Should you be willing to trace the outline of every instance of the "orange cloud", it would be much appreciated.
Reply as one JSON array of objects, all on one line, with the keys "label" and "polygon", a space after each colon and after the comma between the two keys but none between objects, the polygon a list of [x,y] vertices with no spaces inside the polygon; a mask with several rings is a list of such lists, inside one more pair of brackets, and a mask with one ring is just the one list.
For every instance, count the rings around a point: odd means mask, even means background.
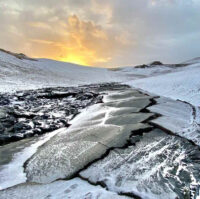
[{"label": "orange cloud", "polygon": [[107,30],[98,25],[91,21],[80,20],[76,15],[68,16],[67,24],[55,23],[52,29],[52,24],[41,22],[33,22],[29,23],[29,29],[27,29],[28,38],[28,44],[25,50],[27,54],[33,57],[40,57],[54,59],[78,64],[82,65],[101,66],[107,66],[114,57],[119,51],[121,49],[128,45],[125,34],[118,35]]},{"label": "orange cloud", "polygon": [[80,20],[76,15],[68,17],[67,28],[68,35],[67,37],[67,41],[64,48],[65,52],[61,60],[80,64],[87,65],[100,65],[105,63],[109,61],[113,56],[122,43],[119,37],[108,34],[102,27],[95,24],[93,22]]}]

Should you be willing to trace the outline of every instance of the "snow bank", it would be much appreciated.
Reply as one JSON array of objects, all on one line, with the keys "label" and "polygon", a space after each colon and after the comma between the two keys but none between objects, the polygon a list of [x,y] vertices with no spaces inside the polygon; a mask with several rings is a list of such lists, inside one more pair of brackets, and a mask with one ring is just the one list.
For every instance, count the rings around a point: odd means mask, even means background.
[{"label": "snow bank", "polygon": [[142,89],[149,92],[174,99],[178,99],[184,101],[186,101],[196,106],[200,106],[200,63],[189,66],[185,67],[184,67],[179,71],[172,72],[167,74],[163,74],[159,75],[132,81],[128,82],[127,83],[132,86],[138,88]]}]

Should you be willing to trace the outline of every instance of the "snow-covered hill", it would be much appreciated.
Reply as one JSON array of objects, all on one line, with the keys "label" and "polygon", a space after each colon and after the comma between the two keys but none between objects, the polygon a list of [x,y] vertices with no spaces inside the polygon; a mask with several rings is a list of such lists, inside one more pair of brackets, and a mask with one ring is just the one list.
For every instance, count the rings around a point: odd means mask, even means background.
[{"label": "snow-covered hill", "polygon": [[200,106],[200,59],[196,58],[182,63],[173,65],[167,64],[155,64],[143,65],[135,67],[126,67],[114,69],[96,68],[77,65],[69,63],[56,61],[47,59],[42,59],[32,60],[23,55],[22,58],[0,50],[0,92],[8,92],[17,90],[32,89],[46,87],[69,86],[73,86],[87,84],[109,82],[118,82],[125,83],[137,88],[159,95],[188,102],[196,106]]},{"label": "snow-covered hill", "polygon": [[44,87],[67,86],[74,86],[82,84],[86,84],[112,81],[109,74],[111,72],[106,69],[100,68],[85,67],[69,63],[45,59],[30,60],[28,59],[20,59],[13,55],[0,51],[0,92],[8,92],[18,90],[40,88]]},{"label": "snow-covered hill", "polygon": [[172,98],[173,99],[177,99],[188,102],[196,106],[200,106],[200,61],[198,61],[185,67],[181,68],[179,68],[170,72],[164,74],[160,74],[156,76],[151,75],[147,78],[140,79],[135,81],[130,81],[128,84],[137,88],[140,88],[149,92],[159,95]]}]

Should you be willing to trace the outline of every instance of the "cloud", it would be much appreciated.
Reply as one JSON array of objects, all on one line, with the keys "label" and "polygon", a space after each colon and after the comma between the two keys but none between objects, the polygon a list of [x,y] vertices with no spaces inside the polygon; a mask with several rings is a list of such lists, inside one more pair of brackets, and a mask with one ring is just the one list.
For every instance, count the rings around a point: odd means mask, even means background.
[{"label": "cloud", "polygon": [[200,18],[200,0],[136,0],[132,1],[128,0],[100,0],[59,0],[59,2],[54,0],[36,0],[32,1],[22,0],[8,0],[0,2],[0,22],[1,26],[0,39],[0,47],[13,51],[22,52],[34,57],[44,57],[73,62],[98,66],[109,66],[132,65],[149,62],[155,59],[167,62],[178,62],[192,57],[199,56],[200,48],[200,42],[199,38],[200,32],[200,28],[199,24]]},{"label": "cloud", "polygon": [[67,28],[68,37],[67,35],[67,41],[65,45],[65,53],[63,56],[63,60],[67,61],[76,62],[77,59],[81,64],[92,65],[99,65],[99,66],[103,63],[108,63],[119,50],[121,46],[122,48],[126,46],[126,43],[123,42],[123,39],[116,35],[111,34],[105,30],[100,26],[95,24],[94,22],[81,20],[75,15],[68,17]]}]

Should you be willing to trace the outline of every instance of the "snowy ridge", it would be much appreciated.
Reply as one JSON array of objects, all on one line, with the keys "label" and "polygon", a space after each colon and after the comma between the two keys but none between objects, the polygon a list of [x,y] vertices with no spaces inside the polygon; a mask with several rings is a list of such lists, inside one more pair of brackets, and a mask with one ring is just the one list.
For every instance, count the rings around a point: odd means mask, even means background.
[{"label": "snowy ridge", "polygon": [[106,69],[100,68],[84,67],[77,65],[69,63],[45,59],[39,59],[35,61],[23,59],[19,59],[12,55],[0,51],[0,92],[7,92],[19,90],[29,89],[33,89],[46,87],[69,86],[75,86],[83,84],[97,83],[104,82],[109,82],[111,81],[109,73],[112,73]]}]

